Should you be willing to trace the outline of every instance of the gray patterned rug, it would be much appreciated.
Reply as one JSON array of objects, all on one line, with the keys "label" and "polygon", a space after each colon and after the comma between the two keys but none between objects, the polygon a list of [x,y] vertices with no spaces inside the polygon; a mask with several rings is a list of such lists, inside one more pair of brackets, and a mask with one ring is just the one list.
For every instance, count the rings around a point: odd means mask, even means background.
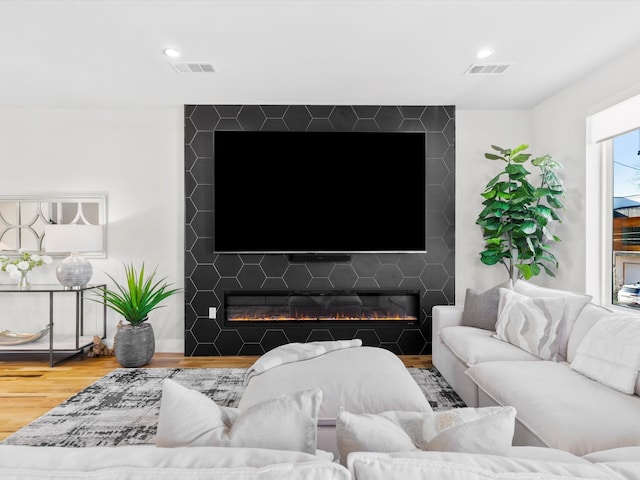
[{"label": "gray patterned rug", "polygon": [[[171,378],[185,386],[202,392],[220,405],[237,406],[244,388],[243,382],[246,368],[149,368],[127,369],[121,368],[113,371],[1,442],[5,444],[21,445],[78,447],[141,444],[154,444],[160,403],[162,381],[166,378]],[[418,368],[407,368],[425,394],[435,411],[466,406],[436,369]]]}]

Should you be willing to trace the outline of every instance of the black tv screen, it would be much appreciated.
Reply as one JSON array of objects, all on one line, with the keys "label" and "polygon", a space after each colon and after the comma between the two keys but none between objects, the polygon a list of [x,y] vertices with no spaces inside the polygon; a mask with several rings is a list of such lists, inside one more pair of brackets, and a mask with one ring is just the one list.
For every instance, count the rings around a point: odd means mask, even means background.
[{"label": "black tv screen", "polygon": [[425,137],[424,132],[302,132],[280,131],[215,131],[214,136],[214,253],[348,253],[379,252],[426,252]]}]

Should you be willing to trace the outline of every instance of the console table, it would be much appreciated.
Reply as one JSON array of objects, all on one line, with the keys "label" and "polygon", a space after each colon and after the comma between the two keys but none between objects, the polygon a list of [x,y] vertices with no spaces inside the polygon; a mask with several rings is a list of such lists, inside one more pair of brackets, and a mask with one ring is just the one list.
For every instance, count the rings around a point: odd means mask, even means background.
[{"label": "console table", "polygon": [[[0,354],[25,354],[48,353],[51,368],[62,361],[78,354],[93,343],[93,334],[85,336],[85,302],[87,298],[87,293],[95,294],[96,289],[107,286],[105,284],[87,285],[78,289],[69,289],[61,285],[42,285],[32,284],[30,288],[25,290],[18,289],[16,285],[0,285],[0,309],[2,308],[3,298],[7,293],[34,296],[33,301],[39,301],[39,297],[47,294],[49,305],[48,334],[36,341],[17,345],[0,345]],[[75,335],[56,335],[54,327],[54,299],[62,295],[73,295],[75,299]],[[102,313],[102,340],[106,337],[106,305],[96,304],[96,314]],[[56,355],[63,355],[63,358],[54,359]],[[0,323],[0,330],[4,330],[3,326]]]}]

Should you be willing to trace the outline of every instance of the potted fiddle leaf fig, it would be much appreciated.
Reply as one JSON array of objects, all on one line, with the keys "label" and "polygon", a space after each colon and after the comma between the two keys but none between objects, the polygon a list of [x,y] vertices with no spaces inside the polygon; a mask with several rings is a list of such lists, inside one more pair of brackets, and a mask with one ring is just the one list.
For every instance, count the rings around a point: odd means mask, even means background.
[{"label": "potted fiddle leaf fig", "polygon": [[[482,195],[484,208],[475,222],[481,227],[485,244],[484,249],[480,254],[482,263],[489,265],[501,264],[506,268],[510,279],[514,282],[521,278],[528,279],[543,272],[553,277],[558,266],[558,261],[551,251],[550,245],[554,242],[559,242],[560,238],[551,232],[550,227],[554,222],[562,222],[556,211],[565,208],[561,200],[565,195],[565,189],[562,181],[556,173],[563,166],[548,155],[532,158],[530,153],[524,153],[530,146],[525,144],[512,149],[506,149],[492,145],[493,152],[485,153],[485,159],[504,162],[504,169],[488,182]],[[528,166],[538,168],[538,186],[534,186]]]},{"label": "potted fiddle leaf fig", "polygon": [[172,285],[165,282],[166,277],[155,281],[156,269],[149,276],[145,271],[144,262],[138,271],[132,264],[124,265],[126,284],[119,284],[111,275],[107,274],[115,285],[115,289],[99,288],[100,296],[98,301],[120,314],[127,323],[118,328],[114,341],[116,359],[124,367],[139,367],[148,364],[155,351],[155,338],[151,324],[147,323],[149,313],[156,309],[161,307],[160,303],[181,289],[168,288]]}]

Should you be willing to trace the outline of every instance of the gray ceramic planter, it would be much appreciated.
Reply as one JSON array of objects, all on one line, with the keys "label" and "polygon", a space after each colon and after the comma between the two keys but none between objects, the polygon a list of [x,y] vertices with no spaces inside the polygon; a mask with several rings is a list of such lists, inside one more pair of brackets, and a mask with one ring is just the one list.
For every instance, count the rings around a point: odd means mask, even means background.
[{"label": "gray ceramic planter", "polygon": [[151,324],[145,322],[138,325],[127,324],[120,327],[117,331],[115,338],[115,353],[117,361],[124,367],[129,368],[141,367],[149,363],[153,356],[155,351],[155,339],[153,330]]}]

